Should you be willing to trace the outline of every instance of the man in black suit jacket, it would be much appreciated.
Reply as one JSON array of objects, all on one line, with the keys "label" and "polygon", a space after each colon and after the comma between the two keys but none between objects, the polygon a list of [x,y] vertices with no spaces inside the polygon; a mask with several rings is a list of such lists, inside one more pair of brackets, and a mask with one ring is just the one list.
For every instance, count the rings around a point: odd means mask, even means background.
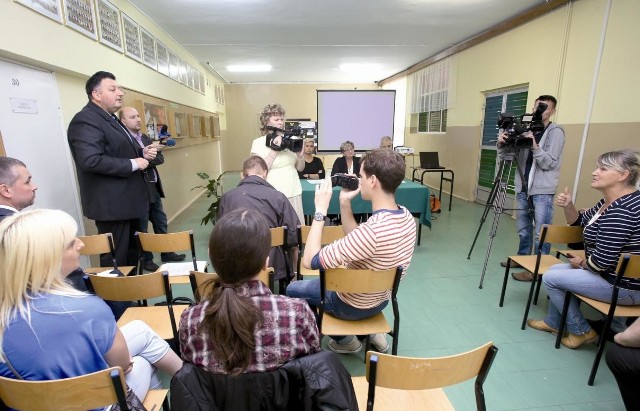
[{"label": "man in black suit jacket", "polygon": [[0,157],[0,221],[5,218],[33,204],[35,199],[35,193],[38,187],[33,183],[31,174],[22,161],[9,157]]},{"label": "man in black suit jacket", "polygon": [[[150,205],[149,214],[141,219],[141,230],[147,233],[149,221],[153,224],[153,229],[156,234],[166,234],[168,231],[168,220],[162,204],[162,199],[165,195],[163,190],[159,172],[156,167],[164,163],[164,157],[161,151],[162,146],[158,145],[156,147],[158,151],[157,156],[149,162],[149,166],[146,171],[147,179],[146,178]],[[124,107],[120,112],[120,119],[140,147],[143,148],[152,145],[153,141],[146,135],[141,132],[142,122],[138,112],[134,107]],[[186,254],[178,254],[172,252],[168,253],[161,253],[161,260],[165,262],[183,261],[186,257]],[[144,257],[144,269],[148,271],[156,271],[159,267],[153,261],[153,253],[147,252]]]},{"label": "man in black suit jacket", "polygon": [[[124,126],[114,115],[122,106],[122,93],[112,73],[100,71],[90,77],[85,86],[89,100],[88,104],[73,117],[68,129],[68,141],[75,163],[84,215],[89,219],[94,220],[99,233],[111,232],[114,238],[117,264],[122,265],[136,265],[138,252],[134,240],[134,232],[140,230],[140,219],[148,214],[149,202],[144,173],[149,164],[157,155],[157,149],[153,147],[139,148]],[[101,265],[111,265],[109,256],[105,254],[101,256]]]}]

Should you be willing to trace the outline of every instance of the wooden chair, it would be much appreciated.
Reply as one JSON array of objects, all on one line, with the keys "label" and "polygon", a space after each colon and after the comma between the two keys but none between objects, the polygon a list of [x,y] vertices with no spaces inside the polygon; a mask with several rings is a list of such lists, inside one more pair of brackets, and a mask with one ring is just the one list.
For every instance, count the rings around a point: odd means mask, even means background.
[{"label": "wooden chair", "polygon": [[[286,277],[285,282],[288,283],[292,277],[291,272],[290,261],[289,248],[287,244],[287,234],[288,228],[286,225],[279,227],[271,228],[271,247],[282,247],[284,255],[286,271]],[[274,269],[272,268],[265,273],[268,275],[268,281],[264,283],[273,291],[274,289]]]},{"label": "wooden chair", "polygon": [[550,255],[542,254],[542,248],[544,243],[548,243],[552,244],[582,242],[583,227],[559,225],[544,225],[541,232],[537,255],[517,255],[508,257],[500,299],[499,306],[503,306],[509,275],[511,260],[517,263],[525,270],[531,272],[533,276],[521,328],[524,331],[531,303],[537,304],[539,292],[541,285],[542,275],[553,265],[565,263],[564,261]]},{"label": "wooden chair", "polygon": [[498,349],[490,342],[480,347],[462,354],[444,357],[428,358],[413,358],[396,356],[367,351],[366,362],[366,377],[354,377],[353,381],[360,410],[374,411],[374,400],[376,411],[393,410],[454,410],[445,393],[440,388],[456,384],[475,377],[475,392],[477,409],[482,411],[486,410],[483,386]]},{"label": "wooden chair", "polygon": [[[365,269],[361,270],[341,268],[321,269],[320,274],[321,297],[318,322],[319,330],[323,335],[366,335],[366,352],[370,347],[369,334],[386,333],[392,336],[392,351],[393,355],[397,354],[400,318],[397,300],[397,293],[403,269],[399,268],[377,271]],[[375,293],[391,290],[391,300],[394,318],[393,329],[389,324],[382,312],[368,318],[355,321],[339,319],[325,312],[324,306],[327,291],[332,291],[344,293]]]},{"label": "wooden chair", "polygon": [[[324,226],[322,231],[321,244],[322,246],[330,244],[339,239],[344,237],[345,235],[341,225],[337,226]],[[297,226],[298,238],[299,255],[302,256],[309,232],[311,227],[306,225]],[[297,279],[301,279],[306,276],[318,276],[320,271],[308,269],[302,266],[300,257],[297,263]]]},{"label": "wooden chair", "polygon": [[[126,395],[124,373],[120,367],[115,367],[81,376],[63,379],[40,381],[30,381],[0,377],[0,399],[10,408],[22,410],[55,411],[66,411],[96,409],[118,403],[123,411],[128,410],[125,400]],[[159,410],[162,405],[164,410],[169,410],[167,398],[167,390],[149,390],[143,401],[146,410]]]},{"label": "wooden chair", "polygon": [[[193,266],[192,270],[197,271],[205,268],[199,268],[197,263],[196,256],[194,238],[192,229],[187,231],[179,232],[175,233],[159,234],[139,232],[135,233],[140,253],[140,259],[138,265],[138,273],[143,274],[144,252],[175,252],[179,251],[190,250]],[[175,284],[189,284],[188,270],[182,275],[170,277],[170,283]],[[166,263],[169,264],[177,264],[175,263]]]},{"label": "wooden chair", "polygon": [[[125,277],[106,277],[94,275],[89,275],[85,277],[86,286],[102,299],[114,301],[142,301],[143,306],[129,307],[117,322],[118,326],[122,326],[134,320],[141,320],[148,324],[160,337],[166,340],[178,340],[176,321],[188,305],[172,305],[173,299],[169,282],[168,272],[156,272],[152,273]],[[166,305],[149,307],[145,304],[147,299],[161,297],[165,299]]]},{"label": "wooden chair", "polygon": [[113,237],[111,233],[105,233],[91,236],[79,236],[78,238],[84,243],[84,247],[80,251],[80,255],[87,255],[87,256],[107,253],[111,255],[112,266],[108,267],[91,267],[83,269],[84,272],[89,273],[96,273],[108,270],[116,272],[120,271],[125,276],[130,274],[134,270],[135,266],[128,266],[118,267],[115,255],[115,247]]},{"label": "wooden chair", "polygon": [[603,302],[586,297],[579,294],[566,291],[560,324],[555,344],[556,349],[560,348],[561,340],[564,333],[567,314],[571,296],[572,295],[601,313],[606,316],[605,324],[598,343],[598,349],[591,370],[588,381],[588,385],[593,385],[599,364],[607,339],[607,335],[614,317],[618,316],[623,317],[640,317],[640,305],[630,306],[621,306],[617,305],[618,296],[620,288],[634,290],[640,290],[640,255],[634,255],[624,254],[620,258],[615,274],[605,274],[604,278],[608,281],[613,284],[611,300],[611,303]]},{"label": "wooden chair", "polygon": [[[218,277],[216,273],[212,273],[195,271],[191,271],[189,277],[191,286],[196,303],[201,300],[201,296],[208,293],[210,287],[214,281],[218,280]],[[260,271],[259,279],[266,285],[269,286],[269,282],[273,277],[273,268],[271,267]]]},{"label": "wooden chair", "polygon": [[585,251],[585,250],[564,249],[557,249],[555,250],[556,254],[556,258],[560,258],[560,256],[562,256],[566,258],[568,257],[568,253],[576,257],[580,257],[584,259],[586,258]]}]

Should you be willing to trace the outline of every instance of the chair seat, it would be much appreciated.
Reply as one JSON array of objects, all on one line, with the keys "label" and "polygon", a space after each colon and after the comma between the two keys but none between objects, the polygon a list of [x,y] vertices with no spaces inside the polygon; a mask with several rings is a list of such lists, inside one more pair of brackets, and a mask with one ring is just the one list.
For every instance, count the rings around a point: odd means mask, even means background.
[{"label": "chair seat", "polygon": [[299,275],[303,277],[310,276],[319,276],[320,274],[319,270],[315,270],[309,269],[306,268],[301,265]]},{"label": "chair seat", "polygon": [[[516,255],[508,257],[512,260],[516,262],[526,270],[532,273],[535,271],[536,262],[537,258],[536,255]],[[542,255],[538,272],[539,276],[543,274],[552,266],[558,264],[565,264],[566,262],[559,259],[550,255]]]},{"label": "chair seat", "polygon": [[[412,391],[384,388],[378,386],[376,389],[375,402],[374,407],[375,411],[382,411],[389,410],[393,411],[404,410],[438,410],[445,411],[455,410],[442,388]],[[358,404],[360,410],[367,410],[367,405],[368,383],[365,376],[361,377],[353,377],[352,380]]]},{"label": "chair seat", "polygon": [[171,285],[180,284],[190,284],[189,276],[188,275],[186,276],[170,276],[169,278],[169,282]]},{"label": "chair seat", "polygon": [[[151,328],[163,339],[168,340],[174,338],[174,335],[169,317],[169,314],[166,306],[154,306],[150,307],[131,307],[127,309],[116,324],[120,327],[134,320],[142,320]],[[188,307],[187,305],[173,305],[173,310],[176,321],[178,323],[181,315]]]},{"label": "chair seat", "polygon": [[[640,317],[640,305],[626,306],[617,305],[615,311],[614,316],[625,317]],[[579,295],[574,293],[575,296],[589,305],[606,316],[609,312],[610,304]]]},{"label": "chair seat", "polygon": [[322,322],[322,328],[321,333],[325,335],[365,335],[377,333],[386,333],[391,331],[391,327],[382,313],[378,313],[372,317],[363,320],[353,321],[339,319],[329,314],[325,313]]},{"label": "chair seat", "polygon": [[[91,267],[83,269],[84,272],[88,274],[95,274],[108,270],[113,270],[113,267]],[[134,266],[121,266],[123,267],[119,267],[119,269],[125,276],[130,275],[132,271],[137,267]]]},{"label": "chair seat", "polygon": [[586,258],[585,251],[585,250],[562,249],[561,249],[557,250],[553,250],[551,251],[559,254],[565,257],[567,257],[567,253],[577,257]]},{"label": "chair seat", "polygon": [[155,389],[153,390],[149,390],[143,402],[145,409],[150,410],[157,410],[159,411],[168,393],[169,389]]}]

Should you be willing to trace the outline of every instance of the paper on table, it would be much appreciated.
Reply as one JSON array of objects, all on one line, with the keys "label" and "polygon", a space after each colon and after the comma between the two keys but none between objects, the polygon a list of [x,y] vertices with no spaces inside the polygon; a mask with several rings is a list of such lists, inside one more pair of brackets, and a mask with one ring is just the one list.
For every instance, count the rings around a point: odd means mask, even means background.
[{"label": "paper on table", "polygon": [[317,180],[313,180],[307,179],[307,182],[311,184],[317,185],[322,183],[323,179]]},{"label": "paper on table", "polygon": [[111,277],[116,277],[119,275],[116,273],[112,273],[112,271],[114,270],[111,269],[107,270],[96,273],[96,275],[100,276]]},{"label": "paper on table", "polygon": [[[168,271],[169,276],[188,276],[189,272],[193,270],[193,262],[178,262],[176,263],[165,263],[160,266],[159,271]],[[198,269],[198,271],[203,271],[206,269],[207,263],[206,261],[196,261]]]}]

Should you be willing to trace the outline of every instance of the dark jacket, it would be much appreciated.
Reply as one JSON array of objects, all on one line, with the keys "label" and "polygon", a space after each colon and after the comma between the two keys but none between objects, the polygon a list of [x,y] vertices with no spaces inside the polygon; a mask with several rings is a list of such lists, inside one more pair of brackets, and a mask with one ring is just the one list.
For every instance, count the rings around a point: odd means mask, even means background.
[{"label": "dark jacket", "polygon": [[[337,158],[334,163],[331,172],[331,177],[337,173],[348,173],[348,169],[346,159],[344,156]],[[353,156],[353,174],[360,176],[360,158]]]},{"label": "dark jacket", "polygon": [[15,214],[15,212],[6,208],[0,207],[0,221],[1,221],[5,218],[14,214]]},{"label": "dark jacket", "polygon": [[104,110],[90,101],[71,121],[68,130],[68,143],[75,163],[84,215],[91,220],[102,221],[117,221],[135,219],[147,215],[149,211],[149,202],[146,184],[141,171],[132,171],[131,159],[142,157],[142,149],[132,141],[131,137],[121,124]]},{"label": "dark jacket", "polygon": [[[158,195],[162,198],[166,197],[165,196],[163,189],[159,172],[156,167],[164,163],[164,157],[162,152],[158,151],[156,158],[153,160],[149,161],[149,166],[147,169],[148,175],[154,170],[157,180],[155,183],[148,183],[149,186],[155,190],[155,192],[149,195],[150,202],[154,202],[157,198],[156,195]],[[142,141],[145,146],[151,145],[153,142],[150,137],[142,133],[141,138]]]},{"label": "dark jacket", "polygon": [[176,373],[171,382],[171,409],[180,411],[269,410],[311,411],[316,410],[336,411],[341,410],[357,411],[358,407],[350,375],[335,354],[327,351],[322,351],[315,354],[304,356],[287,363],[277,370],[269,372],[244,374],[234,377],[224,374],[214,374],[186,362],[180,371]]}]

